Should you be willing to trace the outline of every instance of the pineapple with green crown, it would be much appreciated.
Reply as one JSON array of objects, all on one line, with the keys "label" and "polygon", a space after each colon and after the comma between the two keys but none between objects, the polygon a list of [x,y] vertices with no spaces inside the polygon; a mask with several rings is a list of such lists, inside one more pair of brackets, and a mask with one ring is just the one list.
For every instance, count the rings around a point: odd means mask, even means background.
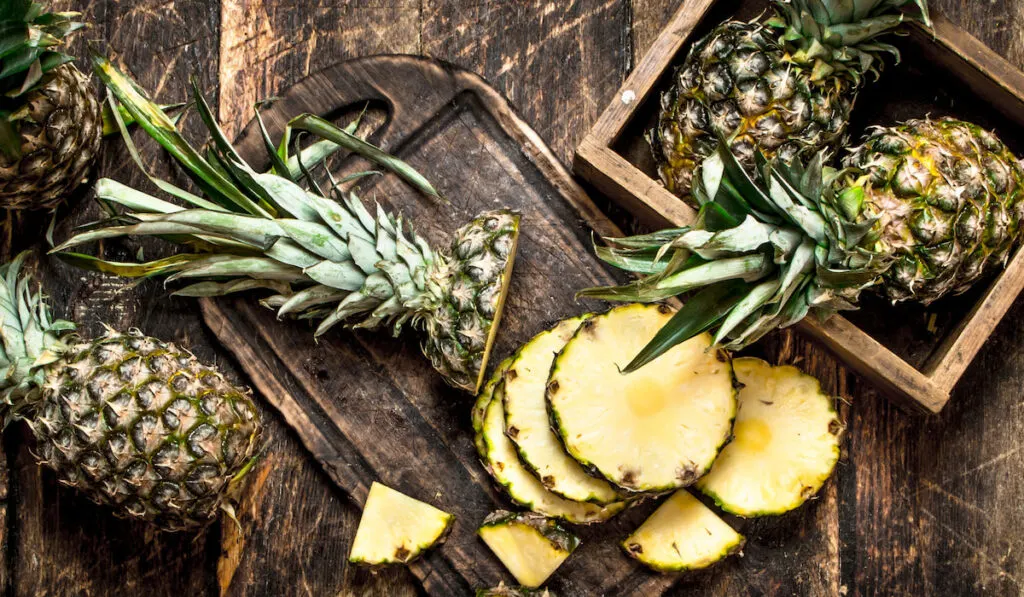
[{"label": "pineapple with green crown", "polygon": [[262,426],[248,390],[233,386],[221,372],[200,363],[191,353],[136,331],[122,333],[111,330],[96,340],[83,340],[72,333],[76,327],[70,322],[53,320],[44,296],[32,288],[31,277],[22,271],[27,252],[0,267],[0,409],[5,425],[15,420],[25,420],[36,439],[35,451],[41,464],[54,470],[60,482],[79,490],[98,504],[111,506],[119,517],[148,521],[168,531],[194,530],[214,521],[222,510],[233,516],[233,504],[260,445]]},{"label": "pineapple with green crown", "polygon": [[[500,320],[517,246],[520,215],[504,209],[483,213],[455,231],[448,250],[435,250],[399,218],[378,207],[372,214],[353,193],[341,193],[333,183],[328,197],[308,170],[342,147],[390,169],[428,195],[440,195],[416,170],[354,135],[354,125],[345,130],[308,113],[293,119],[276,149],[263,129],[273,169],[258,173],[241,158],[226,138],[197,87],[194,102],[213,139],[205,156],[186,143],[162,109],[147,98],[145,92],[104,58],[95,58],[96,73],[137,124],[174,156],[203,192],[201,197],[165,181],[155,181],[163,191],[189,205],[183,207],[104,178],[96,186],[98,200],[127,209],[110,219],[97,223],[55,249],[64,260],[82,267],[128,276],[166,276],[167,282],[188,282],[175,293],[186,296],[219,296],[258,288],[271,293],[262,302],[284,316],[318,321],[317,337],[338,324],[367,329],[389,328],[397,335],[406,323],[426,332],[421,349],[448,383],[471,392],[478,392]],[[142,264],[111,262],[64,250],[83,243],[127,235],[155,235],[188,244],[194,251]],[[310,133],[322,139],[293,155],[288,152],[292,130]],[[311,190],[298,184],[305,177]],[[129,135],[123,135],[135,155]],[[110,111],[119,120],[119,110]]]},{"label": "pineapple with green crown", "polygon": [[910,120],[898,126],[873,128],[860,146],[845,151],[842,170],[825,166],[825,151],[806,162],[756,156],[757,172],[752,178],[725,143],[703,163],[694,180],[694,197],[702,204],[694,226],[665,230],[647,235],[609,240],[610,247],[597,247],[598,254],[609,263],[644,276],[628,286],[587,289],[580,294],[614,300],[655,301],[686,294],[686,303],[625,369],[632,372],[684,340],[711,329],[717,343],[732,349],[743,348],[773,329],[790,326],[811,313],[824,320],[838,310],[856,308],[861,290],[870,289],[895,302],[912,300],[928,304],[944,296],[963,293],[986,274],[1003,265],[1020,240],[1024,205],[1024,165],[994,134],[968,122],[947,118]]},{"label": "pineapple with green crown", "polygon": [[71,62],[73,58],[59,51],[65,37],[86,25],[75,20],[80,14],[75,12],[45,12],[44,3],[29,0],[6,0],[0,4],[0,152],[0,208],[17,209],[41,209],[54,207],[81,183],[99,152],[103,125],[100,107],[88,79]]},{"label": "pineapple with green crown", "polygon": [[719,25],[694,45],[676,72],[671,89],[663,95],[659,121],[648,137],[664,184],[671,191],[683,197],[690,195],[694,169],[715,150],[720,138],[730,139],[731,149],[748,170],[753,168],[755,151],[789,160],[799,156],[808,157],[818,150],[837,145],[844,136],[854,102],[868,75],[878,76],[883,52],[899,55],[897,49],[875,38],[899,25],[906,16],[898,8],[912,2],[920,9],[922,21],[930,24],[925,0],[773,0],[776,13],[766,20],[728,21]]}]

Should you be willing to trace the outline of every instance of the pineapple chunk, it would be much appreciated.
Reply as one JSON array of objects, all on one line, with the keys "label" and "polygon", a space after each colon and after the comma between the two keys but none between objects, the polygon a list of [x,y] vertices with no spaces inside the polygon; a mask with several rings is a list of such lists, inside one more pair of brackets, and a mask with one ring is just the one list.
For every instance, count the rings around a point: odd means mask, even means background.
[{"label": "pineapple chunk", "polygon": [[726,511],[744,517],[780,514],[794,509],[818,491],[833,471],[839,456],[839,436],[843,427],[838,418],[831,397],[823,392],[817,379],[791,366],[773,366],[757,358],[739,358],[734,361],[735,374],[743,387],[739,394],[739,406],[733,433],[735,439],[725,447],[709,473],[699,481],[698,488]]},{"label": "pineapple chunk", "polygon": [[604,506],[592,503],[567,500],[547,490],[538,479],[523,466],[512,442],[505,434],[504,383],[499,383],[493,391],[493,398],[487,408],[482,428],[482,440],[484,444],[483,463],[494,479],[516,503],[540,514],[565,520],[572,523],[583,524],[607,520],[625,508],[625,502],[617,502]]},{"label": "pineapple chunk", "polygon": [[424,551],[442,542],[453,522],[454,516],[403,494],[375,481],[370,488],[349,557],[349,562],[373,566],[398,563],[407,563],[417,557]]},{"label": "pineapple chunk", "polygon": [[728,437],[736,410],[736,391],[731,363],[726,353],[713,349],[711,336],[704,333],[678,345],[638,371],[623,375],[620,371],[673,315],[666,306],[634,304],[619,307],[585,321],[555,359],[547,387],[547,399],[552,421],[567,451],[579,462],[620,487],[637,492],[661,492],[692,484],[709,469]]},{"label": "pineapple chunk", "polygon": [[532,513],[513,513],[505,511],[496,511],[487,517],[477,533],[521,585],[532,589],[541,586],[575,549],[579,543],[579,539],[560,527],[554,520]]},{"label": "pineapple chunk", "polygon": [[671,496],[632,534],[621,544],[628,554],[655,570],[668,572],[699,569],[707,567],[741,549],[744,538],[706,506],[684,490],[678,490]]},{"label": "pineapple chunk", "polygon": [[505,431],[514,443],[524,464],[530,469],[549,491],[570,500],[579,502],[588,501],[600,504],[609,504],[621,500],[618,492],[607,482],[589,475],[580,465],[568,455],[551,427],[545,399],[545,387],[554,357],[589,315],[562,321],[550,329],[537,335],[520,349],[505,374]]}]

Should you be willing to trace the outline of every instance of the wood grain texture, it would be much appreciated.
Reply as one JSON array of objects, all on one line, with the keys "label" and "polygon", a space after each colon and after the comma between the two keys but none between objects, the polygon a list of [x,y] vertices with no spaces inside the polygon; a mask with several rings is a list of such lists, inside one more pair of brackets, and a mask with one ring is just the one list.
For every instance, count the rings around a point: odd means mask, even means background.
[{"label": "wood grain texture", "polygon": [[[780,528],[763,530],[754,550],[709,572],[680,579],[672,595],[1020,595],[1024,588],[1024,516],[1018,502],[1024,490],[1024,406],[1021,402],[1024,368],[1018,342],[1024,335],[1024,309],[1017,302],[974,361],[943,414],[926,420],[911,418],[881,399],[870,385],[801,338],[779,335],[762,346],[764,356],[806,367],[850,403],[841,412],[848,425],[839,472],[820,498]],[[251,118],[251,104],[338,60],[383,51],[428,52],[482,72],[502,90],[564,162],[677,5],[691,0],[464,2],[360,2],[200,1],[61,0],[56,6],[85,10],[97,25],[80,38],[104,42],[131,71],[167,101],[183,98],[188,75],[197,73],[233,132]],[[407,571],[394,570],[375,575],[347,568],[343,552],[358,519],[358,507],[340,493],[272,409],[263,409],[270,442],[266,464],[242,506],[240,530],[223,523],[198,540],[153,536],[116,520],[37,473],[17,425],[5,433],[5,449],[11,464],[10,490],[0,502],[7,553],[0,577],[8,595],[217,595],[416,595],[419,583]],[[82,317],[87,329],[95,332],[101,321],[142,326],[148,332],[191,345],[200,355],[238,373],[238,368],[200,323],[195,302],[168,299],[158,283],[137,286],[48,264],[43,271],[58,312]],[[1015,0],[932,0],[932,5],[1018,67],[1024,66],[1024,4]],[[2,246],[8,252],[35,245],[49,218],[40,214],[7,225]],[[108,142],[101,173],[146,186],[116,141]],[[70,225],[95,215],[90,201],[75,196],[56,238],[65,238]],[[157,172],[172,172],[151,143],[141,144]],[[109,244],[109,256],[132,257],[139,245]],[[191,134],[199,132],[194,116],[186,125]],[[147,256],[159,254],[156,243],[145,246]]]}]

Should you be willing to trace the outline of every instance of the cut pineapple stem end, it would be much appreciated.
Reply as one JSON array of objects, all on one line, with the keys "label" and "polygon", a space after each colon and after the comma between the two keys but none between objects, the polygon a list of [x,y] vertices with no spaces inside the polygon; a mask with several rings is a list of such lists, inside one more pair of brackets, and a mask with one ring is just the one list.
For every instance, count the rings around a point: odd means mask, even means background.
[{"label": "cut pineapple stem end", "polygon": [[495,340],[500,326],[507,297],[511,284],[511,279],[518,248],[520,230],[521,216],[516,215],[515,219],[516,225],[511,250],[502,276],[501,289],[493,321],[488,333],[481,365],[474,388],[470,388],[474,393],[478,393],[486,377],[487,367]]}]

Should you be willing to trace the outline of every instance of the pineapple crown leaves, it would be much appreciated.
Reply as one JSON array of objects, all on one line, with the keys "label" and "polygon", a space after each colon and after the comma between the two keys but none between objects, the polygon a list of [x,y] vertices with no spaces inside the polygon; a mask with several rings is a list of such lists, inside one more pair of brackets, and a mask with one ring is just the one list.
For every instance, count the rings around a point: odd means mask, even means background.
[{"label": "pineapple crown leaves", "polygon": [[717,343],[728,349],[741,349],[773,329],[790,326],[811,313],[825,319],[838,310],[855,308],[861,290],[876,283],[892,262],[869,249],[874,219],[864,216],[863,187],[845,184],[859,173],[825,166],[827,153],[820,152],[807,162],[768,160],[758,153],[756,178],[749,177],[723,140],[717,152],[704,161],[695,179],[694,197],[702,204],[695,225],[633,237],[605,239],[609,246],[595,248],[599,257],[612,265],[644,276],[629,285],[586,289],[579,295],[602,299],[651,302],[688,294],[685,304],[623,371],[634,371],[685,340],[710,329]]},{"label": "pineapple crown leaves", "polygon": [[898,9],[913,2],[919,10],[921,22],[930,27],[931,23],[926,0],[774,0],[777,14],[766,23],[780,31],[780,42],[790,48],[790,56],[795,62],[813,64],[812,79],[819,80],[831,75],[846,75],[859,85],[863,74],[873,73],[877,78],[881,64],[877,57],[883,53],[891,53],[899,60],[899,52],[894,46],[876,41],[878,36],[899,26],[908,16]]},{"label": "pineapple crown leaves", "polygon": [[[102,56],[94,55],[95,70],[110,92],[111,116],[119,128],[133,160],[146,171],[121,116],[122,110],[172,155],[204,195],[199,196],[159,178],[148,176],[160,190],[186,204],[185,208],[106,178],[96,183],[97,199],[108,209],[109,218],[80,228],[77,234],[53,250],[62,259],[78,267],[130,277],[165,277],[166,282],[189,282],[174,294],[195,297],[219,296],[255,289],[272,291],[263,302],[280,314],[320,320],[317,336],[339,323],[354,323],[355,327],[374,328],[390,323],[396,335],[405,322],[416,322],[440,300],[438,274],[444,270],[445,257],[436,252],[401,220],[378,206],[372,214],[354,194],[341,194],[338,180],[332,182],[333,199],[323,195],[309,171],[339,149],[347,149],[391,170],[430,197],[442,198],[424,177],[404,163],[355,136],[358,120],[343,130],[316,116],[301,115],[290,122],[279,145],[275,146],[259,120],[273,169],[258,173],[241,158],[216,121],[196,82],[192,81],[195,108],[212,137],[205,154],[194,148],[177,132],[176,124],[137,84]],[[156,236],[191,247],[193,251],[143,263],[116,263],[65,250],[93,241],[127,235]],[[321,139],[293,155],[290,150],[292,131],[314,134]],[[308,191],[298,183],[305,177],[317,192]]]},{"label": "pineapple crown leaves", "polygon": [[8,263],[0,266],[0,344],[0,411],[7,424],[12,418],[18,418],[20,412],[32,404],[36,388],[43,383],[43,368],[57,359],[64,345],[62,339],[65,333],[76,329],[72,322],[52,319],[49,306],[45,298],[38,290],[33,291],[32,276],[22,273],[23,265],[29,254],[25,251]]},{"label": "pineapple crown leaves", "polygon": [[45,12],[43,3],[30,0],[5,0],[0,7],[0,94],[4,94],[0,101],[0,151],[13,158],[20,157],[20,143],[17,128],[17,121],[24,117],[18,98],[38,87],[46,73],[74,59],[59,50],[65,37],[87,25],[75,20],[80,14],[76,12]]}]

